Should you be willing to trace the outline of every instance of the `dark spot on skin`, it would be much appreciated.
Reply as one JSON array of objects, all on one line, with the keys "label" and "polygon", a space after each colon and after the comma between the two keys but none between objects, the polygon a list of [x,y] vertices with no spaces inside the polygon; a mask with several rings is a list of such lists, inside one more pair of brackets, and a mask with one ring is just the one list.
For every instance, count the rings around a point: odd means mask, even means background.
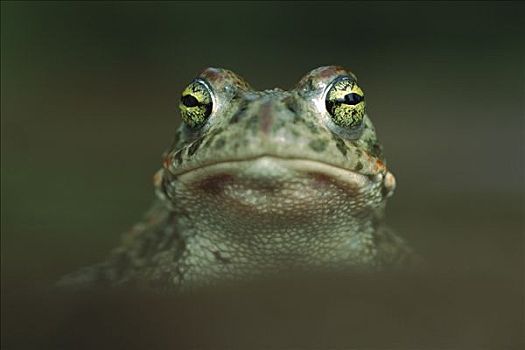
[{"label": "dark spot on skin", "polygon": [[248,101],[244,100],[239,107],[237,111],[230,120],[230,124],[234,124],[238,122],[245,113],[244,113],[248,108]]},{"label": "dark spot on skin", "polygon": [[219,251],[212,251],[212,253],[214,256],[216,260],[221,261],[219,262],[226,264],[228,264],[232,261],[229,258],[223,257]]},{"label": "dark spot on skin", "polygon": [[341,152],[343,156],[346,156],[347,152],[347,147],[343,140],[337,135],[333,133],[332,134],[333,139],[336,143],[336,145],[340,152]]},{"label": "dark spot on skin", "polygon": [[376,143],[374,143],[370,149],[371,155],[373,155],[375,157],[381,157],[382,155],[382,148],[380,144]]},{"label": "dark spot on skin", "polygon": [[312,121],[308,120],[304,122],[306,126],[312,134],[318,134],[319,132],[318,128],[317,127]]},{"label": "dark spot on skin", "polygon": [[358,162],[355,168],[355,171],[359,171],[363,169],[363,165],[361,161],[358,161]]},{"label": "dark spot on skin", "polygon": [[321,152],[325,150],[326,146],[326,141],[325,141],[321,139],[315,139],[311,141],[308,144],[310,148],[316,152]]},{"label": "dark spot on skin", "polygon": [[282,100],[282,101],[288,110],[295,115],[297,114],[297,110],[298,108],[296,100],[293,97],[289,96]]},{"label": "dark spot on skin", "polygon": [[225,142],[224,138],[219,138],[215,143],[214,145],[215,149],[219,150],[219,149],[223,148],[226,142]]},{"label": "dark spot on skin", "polygon": [[293,118],[293,122],[294,124],[303,123],[304,125],[304,118],[298,114],[295,114]]},{"label": "dark spot on skin", "polygon": [[187,154],[189,155],[187,156],[191,156],[197,151],[203,140],[203,138],[200,138],[195,141],[189,146]]}]

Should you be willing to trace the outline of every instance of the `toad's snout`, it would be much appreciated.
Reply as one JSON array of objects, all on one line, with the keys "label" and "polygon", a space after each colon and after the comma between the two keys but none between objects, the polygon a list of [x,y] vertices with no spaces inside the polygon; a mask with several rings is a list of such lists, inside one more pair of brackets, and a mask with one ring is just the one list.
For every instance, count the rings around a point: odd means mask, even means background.
[{"label": "toad's snout", "polygon": [[273,99],[267,99],[258,104],[254,114],[258,121],[258,130],[263,136],[267,136],[279,130],[283,126],[287,125],[290,126],[290,122],[292,121],[295,114],[281,99]]},{"label": "toad's snout", "polygon": [[258,114],[260,118],[259,129],[262,134],[267,135],[269,134],[273,124],[274,124],[275,111],[275,104],[271,101],[267,101],[262,104],[259,108]]}]

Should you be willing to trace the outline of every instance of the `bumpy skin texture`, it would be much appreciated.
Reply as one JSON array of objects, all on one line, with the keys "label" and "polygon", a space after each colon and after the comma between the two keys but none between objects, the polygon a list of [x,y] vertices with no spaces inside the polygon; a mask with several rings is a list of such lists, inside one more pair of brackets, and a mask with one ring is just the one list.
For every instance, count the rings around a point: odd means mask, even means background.
[{"label": "bumpy skin texture", "polygon": [[[292,91],[277,90],[255,91],[240,77],[228,70],[208,68],[195,80],[210,90],[211,102],[200,89],[194,101],[206,100],[208,115],[196,115],[197,123],[187,122],[178,129],[172,146],[165,152],[163,168],[154,176],[158,199],[143,221],[124,237],[122,245],[113,252],[107,261],[66,278],[63,283],[105,283],[113,285],[136,284],[164,288],[184,288],[228,280],[241,280],[294,268],[306,270],[355,268],[369,270],[402,265],[411,259],[411,251],[402,240],[383,224],[385,199],[393,193],[395,182],[393,175],[387,170],[382,150],[373,126],[364,109],[364,102],[359,105],[361,115],[351,112],[352,127],[342,127],[326,108],[326,99],[330,97],[330,88],[343,78],[357,85],[356,77],[340,67],[330,66],[316,69],[307,74]],[[362,90],[356,85],[348,89],[362,94]]]}]

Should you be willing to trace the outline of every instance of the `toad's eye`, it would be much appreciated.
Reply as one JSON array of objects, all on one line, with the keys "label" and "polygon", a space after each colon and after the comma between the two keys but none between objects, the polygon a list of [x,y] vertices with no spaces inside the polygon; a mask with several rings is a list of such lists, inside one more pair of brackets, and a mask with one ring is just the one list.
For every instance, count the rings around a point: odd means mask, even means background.
[{"label": "toad's eye", "polygon": [[205,83],[199,80],[195,80],[187,86],[185,90],[183,91],[179,105],[182,120],[191,128],[195,128],[203,126],[211,114],[213,105],[211,91]]},{"label": "toad's eye", "polygon": [[350,79],[347,76],[336,80],[330,87],[326,95],[325,106],[334,123],[341,127],[348,128],[355,128],[361,125],[365,114],[365,104],[363,91],[359,87],[355,81]]}]

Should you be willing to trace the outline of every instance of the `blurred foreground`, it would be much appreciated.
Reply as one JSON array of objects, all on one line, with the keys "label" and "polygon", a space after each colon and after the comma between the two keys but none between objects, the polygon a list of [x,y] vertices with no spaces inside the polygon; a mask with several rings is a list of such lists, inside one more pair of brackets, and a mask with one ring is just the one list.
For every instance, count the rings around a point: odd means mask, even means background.
[{"label": "blurred foreground", "polygon": [[234,348],[238,349],[283,348],[317,349],[342,348],[458,348],[523,349],[523,324],[522,281],[509,278],[468,273],[446,273],[434,269],[424,272],[363,275],[340,274],[317,276],[305,276],[253,283],[240,286],[219,287],[183,295],[166,295],[123,290],[103,291],[68,292],[24,290],[5,294],[9,301],[3,304],[2,321],[2,349],[196,349]]}]

